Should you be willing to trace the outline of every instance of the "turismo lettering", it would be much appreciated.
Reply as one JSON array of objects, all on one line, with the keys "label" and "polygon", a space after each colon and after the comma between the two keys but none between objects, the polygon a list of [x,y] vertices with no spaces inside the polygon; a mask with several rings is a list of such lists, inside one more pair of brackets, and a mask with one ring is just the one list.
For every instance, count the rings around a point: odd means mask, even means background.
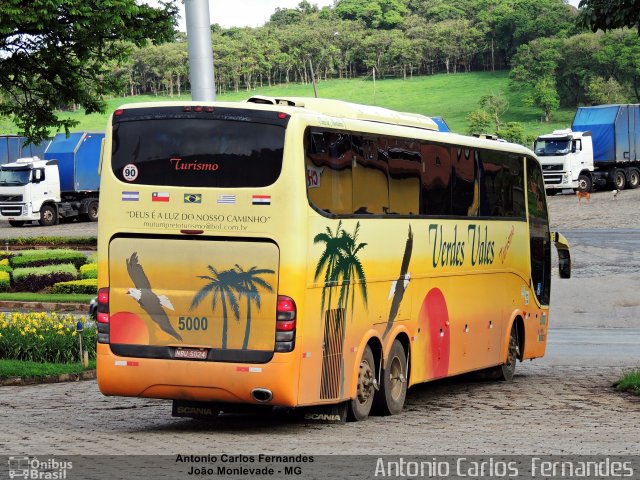
[{"label": "turismo lettering", "polygon": [[180,158],[171,158],[170,161],[173,168],[177,171],[182,171],[186,170],[195,171],[209,171],[216,172],[219,168],[219,164],[215,163],[200,163],[197,161],[185,161]]}]

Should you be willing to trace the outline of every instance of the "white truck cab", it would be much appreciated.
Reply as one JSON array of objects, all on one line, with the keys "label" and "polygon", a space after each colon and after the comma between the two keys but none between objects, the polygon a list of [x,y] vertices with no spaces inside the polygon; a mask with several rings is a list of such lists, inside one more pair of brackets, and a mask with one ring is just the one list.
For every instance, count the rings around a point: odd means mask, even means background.
[{"label": "white truck cab", "polygon": [[58,219],[58,211],[56,205],[61,201],[60,182],[57,162],[42,160],[37,157],[18,158],[14,163],[5,164],[0,166],[0,218],[7,220],[14,226],[20,226],[29,221],[37,221],[44,226],[56,224]]},{"label": "white truck cab", "polygon": [[593,148],[591,132],[575,132],[569,129],[556,130],[551,134],[539,136],[534,143],[534,152],[542,164],[545,187],[548,194],[553,195],[565,189],[571,189],[583,191],[590,191],[592,187],[592,177],[590,173],[594,171]]}]

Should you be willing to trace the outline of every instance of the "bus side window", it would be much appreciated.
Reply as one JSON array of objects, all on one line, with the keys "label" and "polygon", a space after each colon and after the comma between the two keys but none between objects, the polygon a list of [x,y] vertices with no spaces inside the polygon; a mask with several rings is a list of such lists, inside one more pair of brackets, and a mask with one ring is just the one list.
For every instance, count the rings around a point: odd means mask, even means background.
[{"label": "bus side window", "polygon": [[357,135],[352,135],[352,145],[353,169],[352,173],[353,183],[353,213],[360,214],[385,214],[389,209],[389,197],[388,164],[385,159],[372,154],[374,148],[372,143],[378,144],[378,140]]},{"label": "bus side window", "polygon": [[538,163],[530,158],[526,158],[527,178],[527,200],[529,220],[530,242],[530,255],[532,287],[540,303],[548,306],[550,297],[551,257],[551,242],[549,229],[548,218],[542,171]]},{"label": "bus side window", "polygon": [[422,172],[422,192],[420,213],[424,215],[447,215],[451,214],[451,183],[452,171],[451,152],[449,147],[425,142],[421,144]]},{"label": "bus side window", "polygon": [[452,214],[462,216],[477,216],[479,209],[480,192],[475,165],[475,150],[468,147],[452,146],[453,165],[455,174],[453,178],[452,193]]},{"label": "bus side window", "polygon": [[479,150],[478,154],[482,180],[481,200],[486,196],[486,209],[483,208],[481,214],[486,216],[524,218],[525,214],[524,195],[524,187],[522,171],[523,166],[521,158],[515,158],[504,152],[488,150]]},{"label": "bus side window", "polygon": [[389,214],[418,215],[420,211],[421,177],[422,162],[419,142],[415,141],[398,141],[394,148],[388,149],[389,165]]},{"label": "bus side window", "polygon": [[312,204],[319,209],[334,214],[353,214],[352,191],[352,167],[351,142],[350,135],[342,132],[322,132],[314,131],[307,135],[305,158],[308,196]]}]

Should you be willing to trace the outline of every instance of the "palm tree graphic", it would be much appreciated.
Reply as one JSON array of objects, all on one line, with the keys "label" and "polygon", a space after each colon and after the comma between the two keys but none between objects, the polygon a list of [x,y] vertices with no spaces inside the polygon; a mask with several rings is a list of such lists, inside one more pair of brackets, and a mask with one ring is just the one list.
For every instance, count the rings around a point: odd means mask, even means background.
[{"label": "palm tree graphic", "polygon": [[356,283],[360,283],[360,290],[365,306],[367,305],[367,296],[366,279],[363,267],[358,255],[367,244],[358,242],[359,222],[357,223],[353,234],[350,234],[343,229],[341,220],[333,233],[328,226],[325,232],[318,234],[314,237],[314,244],[325,243],[325,248],[317,263],[314,275],[314,280],[318,280],[324,268],[324,285],[322,295],[321,308],[324,312],[326,304],[328,310],[331,310],[332,298],[334,289],[340,288],[337,308],[346,308],[351,299],[351,313],[353,313],[354,303],[353,289]]},{"label": "palm tree graphic", "polygon": [[350,235],[343,230],[340,239],[341,254],[336,266],[335,273],[336,281],[342,280],[340,288],[340,293],[338,302],[338,306],[346,308],[351,300],[350,305],[351,316],[353,316],[356,283],[360,285],[360,290],[364,304],[367,305],[367,295],[366,280],[364,270],[358,254],[367,244],[358,242],[359,222],[356,225],[353,235]]},{"label": "palm tree graphic", "polygon": [[237,321],[239,318],[239,307],[238,300],[235,293],[239,282],[237,270],[231,269],[219,272],[209,264],[208,269],[211,275],[197,276],[199,278],[210,281],[197,292],[192,301],[190,308],[192,310],[198,306],[210,293],[212,294],[211,305],[213,311],[215,311],[219,299],[222,306],[223,323],[222,334],[222,349],[227,349],[228,310],[229,305]]},{"label": "palm tree graphic", "polygon": [[260,269],[256,266],[251,267],[250,269],[245,271],[240,265],[236,264],[235,269],[237,277],[237,284],[234,286],[238,294],[239,298],[245,297],[247,300],[247,316],[244,339],[242,349],[245,350],[248,348],[251,326],[251,311],[252,303],[255,303],[258,310],[261,308],[261,300],[258,288],[259,287],[269,292],[273,292],[272,286],[266,281],[259,276],[276,273],[270,269]]},{"label": "palm tree graphic", "polygon": [[[315,269],[314,280],[318,280],[324,269],[324,283],[321,302],[321,312],[328,312],[324,316],[326,323],[332,320],[333,324],[325,323],[325,330],[323,370],[321,382],[321,397],[330,398],[337,394],[330,385],[335,385],[331,379],[331,374],[333,361],[328,357],[340,356],[334,359],[339,362],[339,396],[343,397],[344,385],[344,364],[343,360],[344,344],[344,313],[349,305],[352,319],[353,317],[355,294],[355,285],[359,284],[362,298],[366,308],[367,302],[366,279],[363,266],[358,255],[368,244],[358,243],[359,221],[356,225],[354,232],[350,234],[344,230],[340,221],[334,232],[327,226],[326,232],[318,234],[314,237],[314,244],[324,243],[325,249],[319,259]],[[336,311],[331,315],[333,291],[340,287]],[[336,344],[341,346],[336,350]]]},{"label": "palm tree graphic", "polygon": [[331,300],[333,289],[337,284],[334,278],[337,269],[337,265],[341,255],[341,240],[340,235],[345,232],[342,229],[342,222],[340,221],[337,226],[335,232],[331,231],[330,227],[326,227],[326,232],[317,234],[314,238],[314,244],[325,243],[325,248],[318,261],[314,275],[314,280],[318,280],[324,268],[324,286],[322,291],[321,304],[321,310],[325,311],[325,304],[327,305],[327,309],[331,309]]}]

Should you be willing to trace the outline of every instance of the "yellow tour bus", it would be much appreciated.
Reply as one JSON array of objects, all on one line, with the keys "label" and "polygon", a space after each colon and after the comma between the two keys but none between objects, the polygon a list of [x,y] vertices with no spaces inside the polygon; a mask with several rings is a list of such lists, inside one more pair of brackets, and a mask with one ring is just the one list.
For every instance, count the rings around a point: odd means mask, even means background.
[{"label": "yellow tour bus", "polygon": [[97,373],[100,390],[106,395],[173,399],[174,415],[195,416],[249,404],[286,407],[334,408],[359,421],[373,414],[398,414],[403,408],[408,386],[476,370],[511,381],[517,361],[544,356],[548,332],[552,242],[557,245],[561,278],[570,276],[570,253],[564,236],[550,232],[542,170],[532,151],[514,144],[441,132],[429,117],[326,99],[252,97],[247,102],[130,104],[115,110],[108,123],[101,164],[101,206],[98,239],[99,272]]}]

